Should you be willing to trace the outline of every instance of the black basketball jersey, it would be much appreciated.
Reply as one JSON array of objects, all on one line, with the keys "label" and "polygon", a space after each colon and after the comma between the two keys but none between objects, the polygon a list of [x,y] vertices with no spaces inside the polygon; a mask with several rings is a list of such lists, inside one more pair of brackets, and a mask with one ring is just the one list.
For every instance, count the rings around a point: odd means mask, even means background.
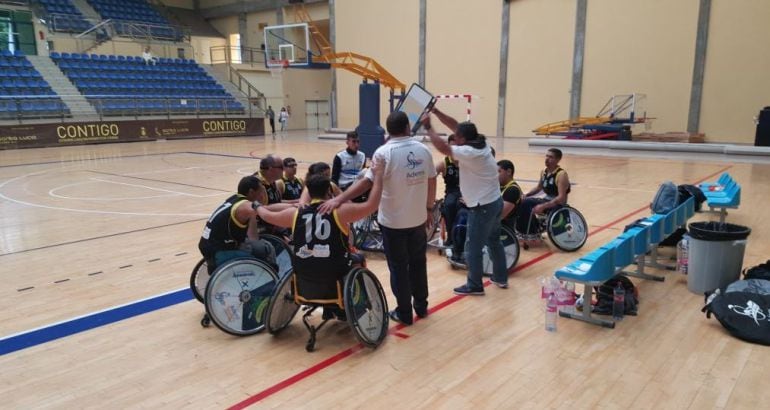
[{"label": "black basketball jersey", "polygon": [[445,185],[445,193],[453,192],[457,192],[460,190],[459,183],[459,169],[456,163],[449,156],[444,158],[445,167],[445,171],[443,177]]},{"label": "black basketball jersey", "polygon": [[329,214],[323,214],[317,211],[321,201],[313,201],[311,204],[300,208],[295,215],[293,230],[293,267],[296,274],[303,280],[325,284],[334,283],[341,278],[349,271],[351,264],[348,243],[348,228],[339,221],[336,210]]},{"label": "black basketball jersey", "polygon": [[519,185],[514,181],[516,180],[512,180],[504,186],[501,186],[501,193],[504,201],[514,203],[515,207],[513,211],[508,215],[503,218],[502,221],[512,227],[515,224],[517,212],[518,211],[522,196],[522,191]]},{"label": "black basketball jersey", "polygon": [[300,198],[303,187],[303,183],[301,179],[295,177],[291,180],[281,177],[284,185],[284,190],[282,199],[287,200],[294,200]]},{"label": "black basketball jersey", "polygon": [[[542,172],[540,181],[543,187],[543,190],[548,197],[558,197],[558,187],[556,181],[558,174],[562,172],[567,172],[558,166],[554,172],[549,174],[547,168]],[[569,193],[571,189],[568,187],[567,193]]]},{"label": "black basketball jersey", "polygon": [[280,203],[282,201],[280,193],[275,183],[270,183],[259,173],[253,174],[257,177],[265,189],[267,194],[268,200],[268,204]]},{"label": "black basketball jersey", "polygon": [[235,194],[229,198],[212,213],[205,226],[199,242],[199,249],[204,257],[213,257],[216,252],[224,250],[232,250],[237,249],[239,245],[245,241],[247,234],[247,230],[248,224],[241,224],[235,217],[235,211],[243,202],[247,201],[246,197],[239,194]]}]

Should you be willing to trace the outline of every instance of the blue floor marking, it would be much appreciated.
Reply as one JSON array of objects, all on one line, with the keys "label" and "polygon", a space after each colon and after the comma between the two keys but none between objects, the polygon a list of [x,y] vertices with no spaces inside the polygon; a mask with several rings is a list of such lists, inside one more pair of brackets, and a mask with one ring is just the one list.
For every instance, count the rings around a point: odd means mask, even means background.
[{"label": "blue floor marking", "polygon": [[185,302],[194,298],[189,288],[184,288],[172,292],[101,311],[36,329],[0,338],[0,356],[28,348],[99,327]]}]

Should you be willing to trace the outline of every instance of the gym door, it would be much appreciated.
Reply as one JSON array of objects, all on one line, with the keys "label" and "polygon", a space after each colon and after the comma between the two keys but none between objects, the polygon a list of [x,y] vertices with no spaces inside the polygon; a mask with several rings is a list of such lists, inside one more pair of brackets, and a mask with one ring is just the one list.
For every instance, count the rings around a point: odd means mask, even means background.
[{"label": "gym door", "polygon": [[329,104],[328,100],[306,100],[305,105],[306,125],[307,129],[327,129],[329,126]]}]

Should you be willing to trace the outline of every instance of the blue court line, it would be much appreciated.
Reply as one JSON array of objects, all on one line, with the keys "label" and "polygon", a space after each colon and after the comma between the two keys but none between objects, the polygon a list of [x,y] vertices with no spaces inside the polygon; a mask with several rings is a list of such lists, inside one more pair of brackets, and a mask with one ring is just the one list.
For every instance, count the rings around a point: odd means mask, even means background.
[{"label": "blue court line", "polygon": [[190,288],[184,288],[178,290],[93,313],[50,325],[0,338],[0,356],[38,345],[127,319],[140,315],[188,301],[194,298]]}]

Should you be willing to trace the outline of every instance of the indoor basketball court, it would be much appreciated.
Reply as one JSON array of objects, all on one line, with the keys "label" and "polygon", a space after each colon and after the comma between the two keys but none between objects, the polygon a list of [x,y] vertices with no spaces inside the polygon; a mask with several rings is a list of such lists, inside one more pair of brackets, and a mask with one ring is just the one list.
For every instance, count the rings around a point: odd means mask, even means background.
[{"label": "indoor basketball court", "polygon": [[[0,394],[9,408],[594,408],[762,408],[770,397],[765,387],[767,347],[733,338],[714,317],[703,314],[704,296],[688,290],[688,276],[676,271],[647,267],[663,281],[630,278],[639,292],[638,315],[627,315],[611,329],[559,316],[555,333],[547,331],[541,280],[608,244],[634,222],[651,215],[650,204],[663,181],[692,185],[716,181],[726,172],[741,186],[740,205],[727,210],[726,222],[751,228],[743,260],[744,269],[770,260],[770,233],[763,208],[770,193],[770,160],[762,144],[751,145],[755,125],[748,118],[765,96],[767,59],[760,56],[744,75],[751,87],[726,66],[731,36],[724,31],[734,15],[766,15],[767,6],[741,4],[732,8],[710,1],[657,8],[630,2],[549,2],[514,0],[470,10],[462,0],[362,1],[248,2],[172,1],[131,11],[146,22],[102,23],[103,30],[74,38],[123,5],[88,0],[91,9],[65,17],[49,11],[47,23],[33,22],[54,44],[21,44],[0,62],[16,73],[0,98],[0,304]],[[384,341],[376,348],[365,347],[347,322],[332,320],[318,332],[314,352],[305,351],[308,334],[298,314],[282,332],[235,336],[203,323],[205,307],[191,292],[191,275],[201,259],[197,241],[210,215],[268,155],[296,158],[303,179],[311,163],[330,162],[344,146],[344,132],[356,129],[373,150],[382,141],[385,116],[400,103],[413,119],[432,103],[460,121],[474,121],[496,151],[496,158],[515,162],[515,178],[525,193],[537,185],[548,146],[560,147],[571,184],[569,202],[587,221],[587,241],[575,252],[564,252],[548,239],[519,250],[518,260],[509,271],[509,289],[499,289],[486,278],[484,297],[458,296],[452,290],[466,281],[466,270],[453,268],[440,248],[428,246],[429,315],[408,326],[390,321]],[[30,89],[22,56],[46,78],[45,65],[70,82],[71,96],[54,84],[41,99],[62,98],[54,114],[8,109],[27,107],[11,87]],[[386,259],[382,252],[365,252],[368,268],[382,285],[389,309],[395,308]],[[712,15],[709,60],[697,38],[706,7]],[[190,32],[155,21],[169,11],[191,18]],[[767,37],[754,19],[735,34],[740,41]],[[626,23],[634,26],[621,38],[640,47],[618,58],[617,34]],[[287,130],[271,136],[268,104],[278,129],[280,108],[288,108]],[[151,81],[145,89],[172,94],[161,97],[108,83]],[[160,59],[157,67],[130,56],[147,44]],[[654,140],[671,132],[697,138],[703,143]],[[688,222],[719,221],[717,213],[697,212]],[[663,263],[676,263],[676,247],[659,249]],[[36,15],[27,2],[13,1],[9,10]],[[413,101],[400,102],[411,86],[423,93]],[[109,73],[84,78],[82,72],[99,69]],[[437,165],[444,157],[427,142]],[[437,178],[437,200],[443,197],[443,179]],[[693,61],[711,77],[693,74]],[[48,1],[40,6],[57,10],[65,6]],[[328,107],[328,112],[309,112],[312,105]],[[458,28],[479,28],[458,38]],[[624,142],[625,132],[644,139]],[[126,33],[150,33],[138,40]],[[139,68],[124,74],[120,65]],[[649,30],[651,20],[665,29]]]}]

